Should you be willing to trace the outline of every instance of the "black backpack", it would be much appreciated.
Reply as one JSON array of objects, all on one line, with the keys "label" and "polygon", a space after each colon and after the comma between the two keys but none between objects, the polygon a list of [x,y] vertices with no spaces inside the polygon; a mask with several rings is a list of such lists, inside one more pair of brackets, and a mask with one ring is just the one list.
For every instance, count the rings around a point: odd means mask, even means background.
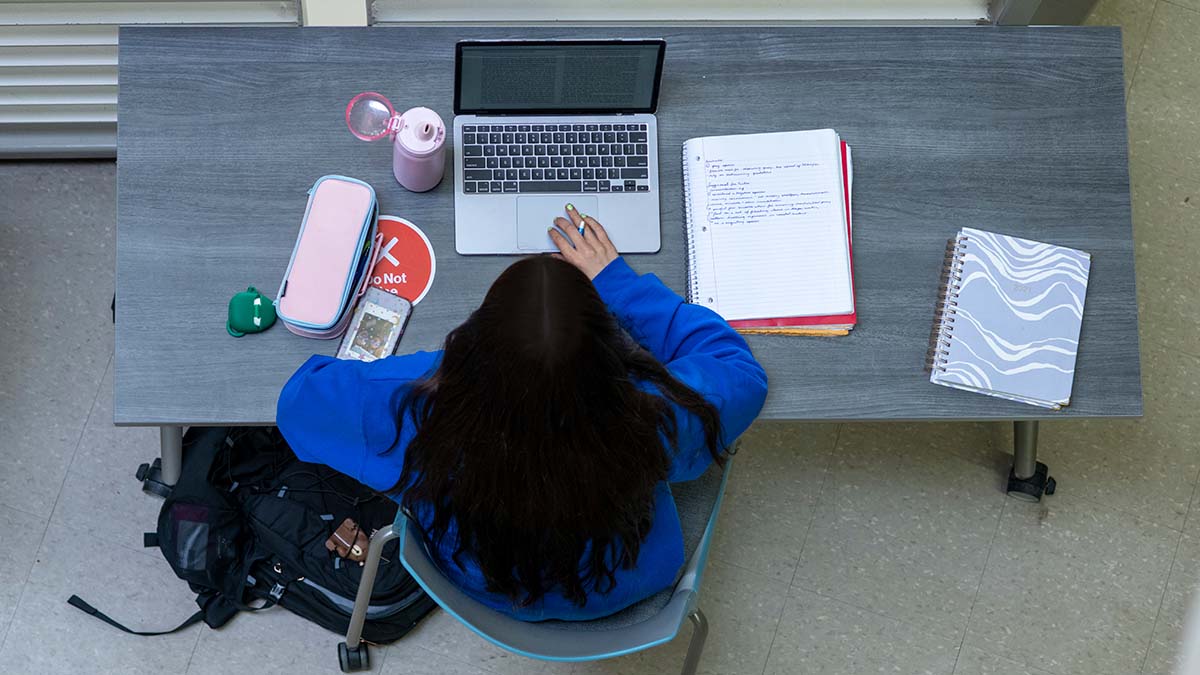
[{"label": "black backpack", "polygon": [[[346,633],[361,575],[361,565],[326,549],[325,542],[346,517],[354,520],[368,535],[394,521],[398,504],[328,467],[298,461],[276,428],[193,428],[185,435],[182,474],[160,510],[157,532],[145,535],[146,546],[158,546],[175,573],[196,592],[199,611],[171,631],[141,632],[129,629],[72,595],[68,603],[130,634],[157,635],[175,632],[200,621],[218,629],[240,611],[259,611],[278,605],[335,632]],[[398,560],[398,541],[393,540],[384,548],[362,636],[369,643],[395,642],[436,606]]]}]

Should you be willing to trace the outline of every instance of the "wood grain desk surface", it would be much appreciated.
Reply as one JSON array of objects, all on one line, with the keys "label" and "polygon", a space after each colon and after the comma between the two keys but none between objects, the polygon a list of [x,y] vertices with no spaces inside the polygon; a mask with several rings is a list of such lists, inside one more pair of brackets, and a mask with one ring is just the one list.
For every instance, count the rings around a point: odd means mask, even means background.
[{"label": "wood grain desk surface", "polygon": [[[771,380],[763,417],[805,420],[886,419],[1019,419],[1141,415],[1142,407],[1120,35],[1118,28],[394,28],[123,28],[120,33],[116,367],[115,421],[122,424],[272,424],[278,390],[295,368],[313,353],[333,354],[337,344],[299,338],[282,327],[235,340],[223,328],[229,297],[252,284],[274,297],[294,242],[310,185],[320,175],[336,173],[364,179],[377,189],[383,213],[405,216],[426,231],[438,255],[435,286],[415,312],[400,352],[437,348],[444,334],[477,306],[489,284],[513,257],[459,257],[453,245],[452,171],[430,194],[410,194],[393,181],[390,146],[357,141],[344,127],[343,107],[358,91],[380,90],[400,108],[427,105],[451,122],[454,42],[468,38],[664,37],[668,43],[659,107],[662,247],[658,254],[628,256],[632,266],[682,291],[685,277],[680,150],[684,140],[693,136],[833,127],[853,146],[855,279],[860,323],[848,338],[749,337]],[[923,368],[945,241],[964,225],[1085,249],[1093,258],[1071,407],[1060,413],[931,385]]]}]

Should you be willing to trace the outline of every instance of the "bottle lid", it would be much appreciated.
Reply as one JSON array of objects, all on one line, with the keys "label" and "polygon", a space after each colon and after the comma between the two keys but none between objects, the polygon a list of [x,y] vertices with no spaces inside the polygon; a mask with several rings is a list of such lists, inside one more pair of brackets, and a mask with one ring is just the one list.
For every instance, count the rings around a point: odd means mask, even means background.
[{"label": "bottle lid", "polygon": [[375,141],[385,138],[400,128],[400,119],[390,101],[380,93],[367,91],[360,93],[352,98],[346,107],[345,116],[346,123],[351,133],[356,137],[365,141]]},{"label": "bottle lid", "polygon": [[443,144],[445,137],[445,126],[439,115],[432,110],[424,107],[416,107],[405,112],[400,118],[399,128],[396,133],[396,143],[402,145],[406,151],[414,155],[420,156],[429,154],[439,149]]}]

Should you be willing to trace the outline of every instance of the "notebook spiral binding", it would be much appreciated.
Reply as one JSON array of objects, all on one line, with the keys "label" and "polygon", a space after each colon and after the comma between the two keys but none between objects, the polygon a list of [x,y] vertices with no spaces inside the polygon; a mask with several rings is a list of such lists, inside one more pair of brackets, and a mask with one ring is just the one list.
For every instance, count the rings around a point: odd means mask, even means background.
[{"label": "notebook spiral binding", "polygon": [[948,242],[943,263],[938,302],[935,309],[934,320],[925,364],[927,372],[935,369],[945,372],[949,349],[953,334],[962,279],[963,255],[967,246],[968,237],[963,234],[952,238]]},{"label": "notebook spiral binding", "polygon": [[695,303],[700,294],[698,276],[696,272],[696,251],[695,234],[691,225],[690,163],[688,159],[688,150],[685,143],[682,153],[682,168],[684,211],[685,215],[684,230],[687,248],[687,256],[686,260],[688,281],[686,299],[687,303]]}]

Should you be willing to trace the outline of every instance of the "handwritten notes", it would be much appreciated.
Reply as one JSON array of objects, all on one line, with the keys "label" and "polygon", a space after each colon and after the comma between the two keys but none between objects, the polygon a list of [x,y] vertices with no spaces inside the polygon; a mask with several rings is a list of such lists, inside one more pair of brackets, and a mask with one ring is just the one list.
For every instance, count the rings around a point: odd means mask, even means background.
[{"label": "handwritten notes", "polygon": [[691,272],[694,301],[711,307],[728,320],[846,313],[853,310],[847,225],[839,137],[831,130],[700,138],[688,141],[683,148],[688,177],[688,218],[694,248]]},{"label": "handwritten notes", "polygon": [[728,160],[709,160],[705,162],[706,181],[708,194],[707,215],[709,225],[713,227],[761,224],[764,220],[803,218],[815,210],[827,209],[835,205],[835,196],[827,189],[816,189],[813,179],[822,173],[821,165],[814,162],[799,162],[784,158],[773,160],[757,160],[741,163]]}]

